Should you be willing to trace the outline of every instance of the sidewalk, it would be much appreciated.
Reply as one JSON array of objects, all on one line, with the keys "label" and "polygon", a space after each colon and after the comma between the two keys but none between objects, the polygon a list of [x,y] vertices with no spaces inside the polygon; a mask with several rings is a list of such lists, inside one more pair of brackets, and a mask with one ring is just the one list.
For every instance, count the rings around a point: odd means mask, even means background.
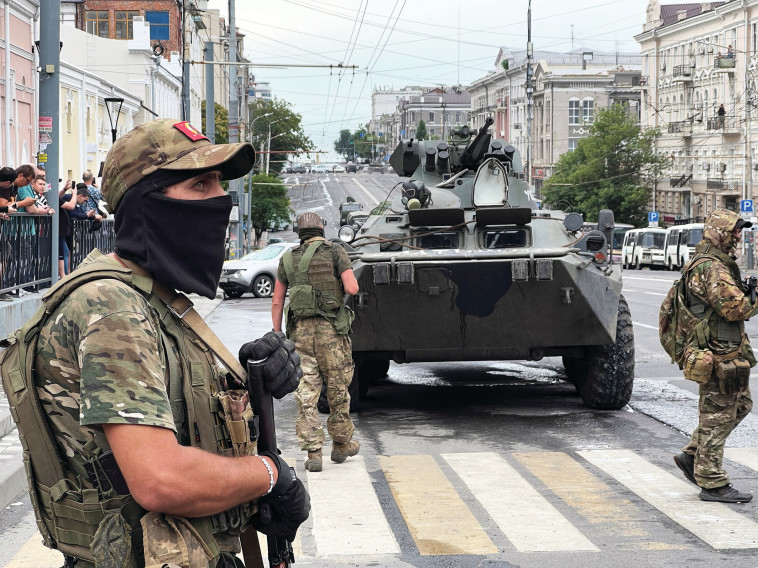
[{"label": "sidewalk", "polygon": [[[0,510],[4,509],[11,503],[18,499],[27,488],[26,478],[22,458],[22,449],[14,422],[10,412],[8,401],[2,388],[0,388]],[[190,298],[193,302],[198,313],[204,318],[210,315],[220,302],[222,297],[219,290],[219,295],[212,300],[192,294]]]}]

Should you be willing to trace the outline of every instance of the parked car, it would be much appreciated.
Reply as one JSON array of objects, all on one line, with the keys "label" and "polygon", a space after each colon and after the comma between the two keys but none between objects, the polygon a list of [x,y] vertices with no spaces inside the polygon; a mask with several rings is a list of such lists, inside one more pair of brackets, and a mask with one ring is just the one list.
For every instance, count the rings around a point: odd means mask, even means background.
[{"label": "parked car", "polygon": [[269,245],[264,248],[250,253],[237,260],[231,260],[224,263],[219,285],[227,297],[236,298],[247,292],[251,292],[257,297],[272,297],[279,260],[285,251],[300,244],[298,243],[278,243]]},{"label": "parked car", "polygon": [[292,173],[299,174],[303,174],[307,173],[307,169],[303,165],[299,165],[292,168]]},{"label": "parked car", "polygon": [[341,165],[334,165],[332,169],[333,173],[345,173],[345,167],[344,167]]},{"label": "parked car", "polygon": [[312,168],[312,172],[318,174],[324,174],[328,171],[326,166],[324,165],[316,165]]},{"label": "parked car", "polygon": [[349,173],[357,173],[358,171],[358,166],[352,162],[348,162],[347,166],[346,167],[346,172]]}]

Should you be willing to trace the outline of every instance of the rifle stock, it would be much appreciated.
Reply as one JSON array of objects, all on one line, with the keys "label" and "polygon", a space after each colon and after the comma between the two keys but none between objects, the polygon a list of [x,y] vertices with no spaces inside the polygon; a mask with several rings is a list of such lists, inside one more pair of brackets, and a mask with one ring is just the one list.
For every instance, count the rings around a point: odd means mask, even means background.
[{"label": "rifle stock", "polygon": [[[258,416],[259,424],[258,449],[259,453],[269,451],[278,454],[273,405],[273,398],[270,392],[265,389],[262,377],[262,368],[264,361],[256,361],[248,360],[248,390],[254,414]],[[269,567],[274,568],[288,568],[295,560],[292,545],[285,537],[267,536]],[[261,515],[265,516],[266,512],[261,509]]]}]

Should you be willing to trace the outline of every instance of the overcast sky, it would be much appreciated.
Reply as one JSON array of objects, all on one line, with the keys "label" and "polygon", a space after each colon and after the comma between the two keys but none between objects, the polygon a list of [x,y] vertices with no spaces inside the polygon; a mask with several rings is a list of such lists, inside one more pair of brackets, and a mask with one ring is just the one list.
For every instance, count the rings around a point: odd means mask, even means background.
[{"label": "overcast sky", "polygon": [[[245,35],[246,57],[255,63],[293,64],[356,65],[358,69],[345,71],[301,68],[253,69],[257,80],[269,82],[274,95],[291,103],[294,110],[302,115],[305,131],[321,150],[331,150],[340,130],[346,128],[353,130],[370,120],[371,94],[375,88],[467,84],[491,71],[500,46],[523,50],[527,44],[527,0],[236,0],[236,25]],[[532,39],[535,50],[568,51],[582,47],[599,52],[639,52],[639,46],[632,37],[642,31],[648,0],[532,0]],[[227,14],[228,0],[209,0],[209,6]]]}]

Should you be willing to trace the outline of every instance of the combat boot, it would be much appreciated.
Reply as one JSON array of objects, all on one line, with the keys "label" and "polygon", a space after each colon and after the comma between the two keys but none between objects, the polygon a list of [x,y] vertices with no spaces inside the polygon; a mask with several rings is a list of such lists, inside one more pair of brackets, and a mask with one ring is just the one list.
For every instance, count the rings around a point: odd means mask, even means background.
[{"label": "combat boot", "polygon": [[334,442],[333,445],[331,455],[331,460],[335,463],[342,463],[349,457],[356,456],[359,452],[360,445],[358,441],[354,440],[346,443],[340,443]]},{"label": "combat boot", "polygon": [[323,466],[322,453],[321,449],[314,451],[308,451],[308,458],[305,463],[305,469],[310,472],[321,472]]},{"label": "combat boot", "polygon": [[698,485],[694,475],[694,456],[691,455],[684,452],[682,452],[672,457],[675,463],[689,481],[696,485]]},{"label": "combat boot", "polygon": [[732,484],[727,484],[727,485],[711,489],[702,489],[702,490],[699,496],[701,500],[706,501],[728,503],[746,503],[751,501],[754,496],[752,494],[742,493],[733,488]]}]

